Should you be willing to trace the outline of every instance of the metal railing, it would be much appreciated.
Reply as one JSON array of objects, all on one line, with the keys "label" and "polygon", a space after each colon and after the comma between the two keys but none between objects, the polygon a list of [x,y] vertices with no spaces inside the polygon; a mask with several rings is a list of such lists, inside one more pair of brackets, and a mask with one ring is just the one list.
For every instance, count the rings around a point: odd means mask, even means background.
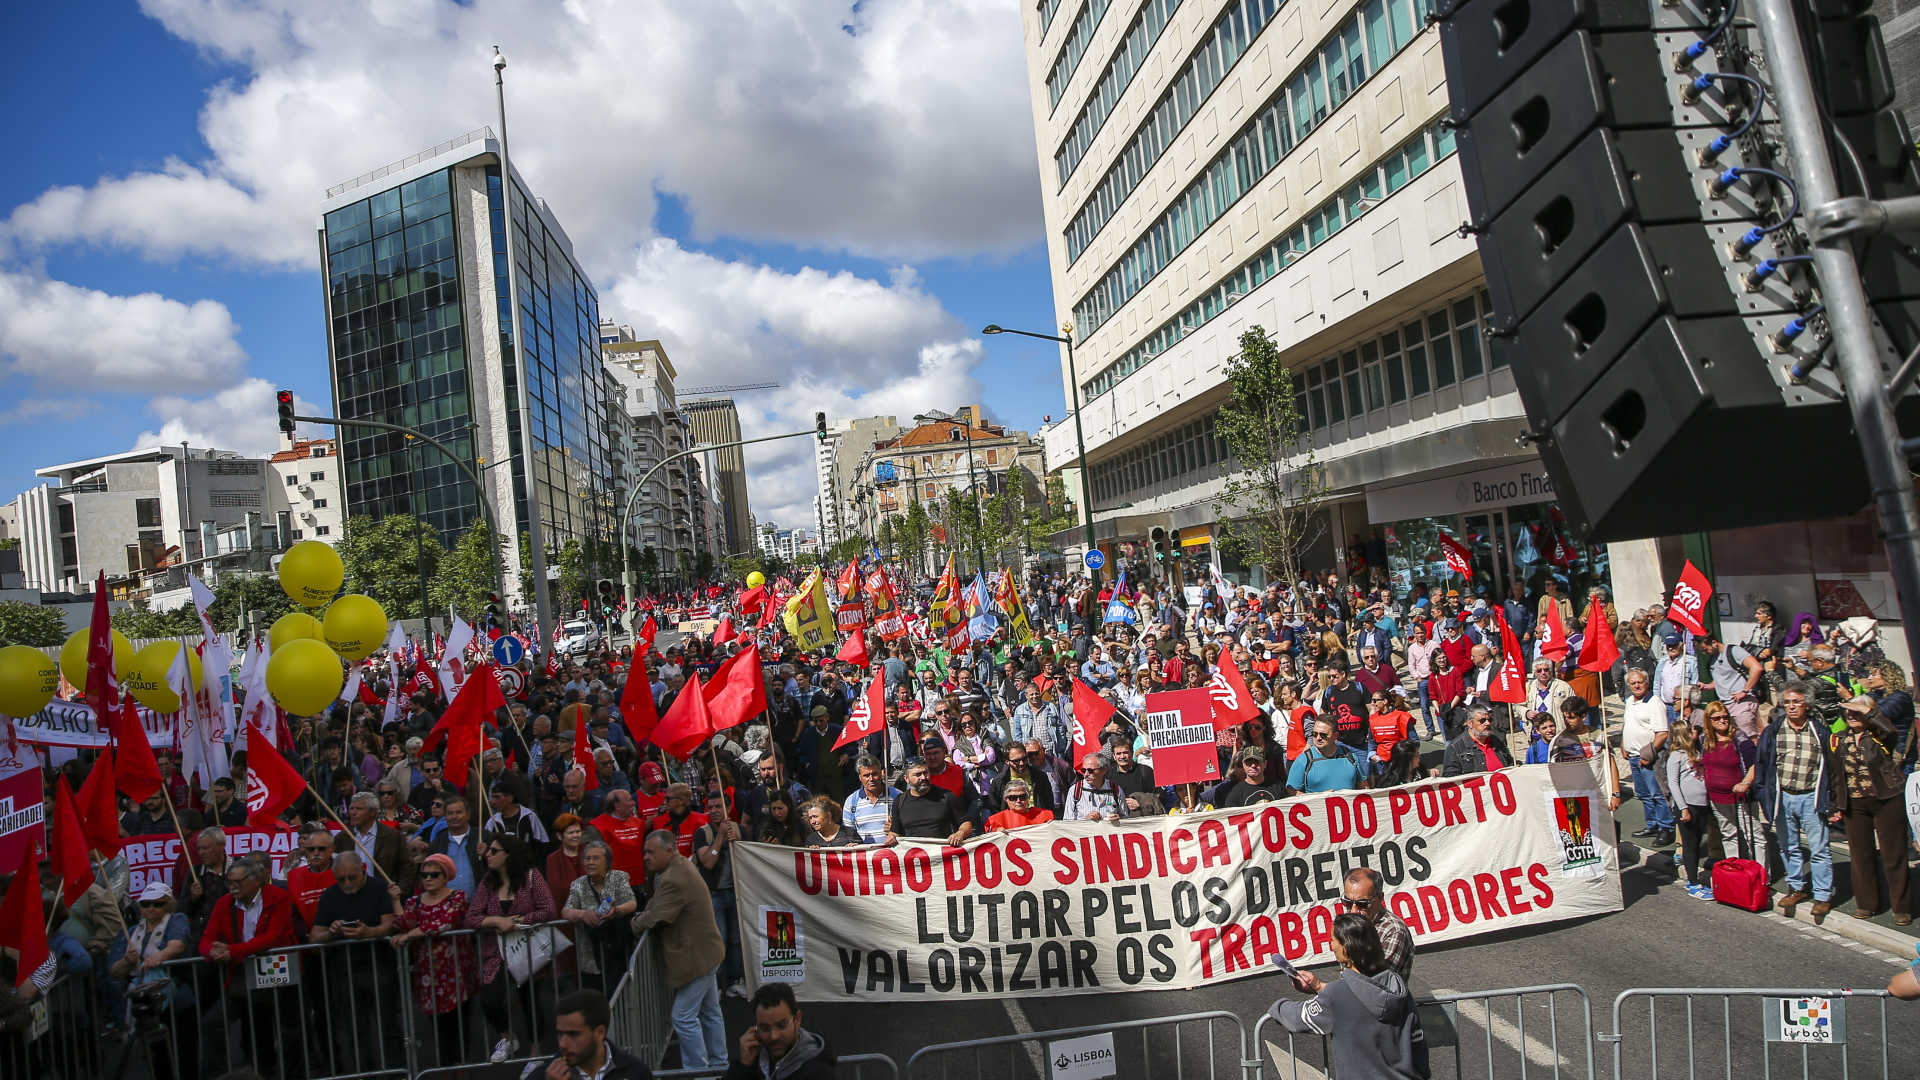
[{"label": "metal railing", "polygon": [[[1205,1070],[1192,1075],[1211,1078],[1243,1075],[1247,1069],[1245,1027],[1238,1015],[1218,1010],[936,1044],[917,1050],[906,1063],[907,1078],[1030,1078],[1044,1080],[1054,1074],[1049,1064],[1059,1055],[1081,1052],[1103,1053],[1112,1057],[1113,1076],[1147,1078],[1166,1075],[1183,1080],[1204,1061]],[[1156,1043],[1155,1032],[1169,1036]],[[1101,1036],[1108,1036],[1104,1045],[1096,1045]]]},{"label": "metal railing", "polygon": [[[835,1062],[835,1076],[848,1080],[894,1080],[899,1076],[897,1064],[887,1055],[870,1053],[838,1056]],[[654,1070],[651,1075],[658,1080],[707,1080],[724,1076],[729,1067],[714,1068]]]},{"label": "metal railing", "polygon": [[671,1035],[671,993],[666,983],[664,962],[658,938],[648,933],[636,946],[627,970],[609,998],[610,1010],[609,1038],[614,1045],[636,1056],[651,1066],[663,1060]]},{"label": "metal railing", "polygon": [[[1877,1058],[1879,1078],[1913,1074],[1913,1046],[1901,1051],[1902,1073],[1891,1072],[1887,1002],[1890,996],[1885,989],[1783,988],[1635,988],[1621,992],[1613,1002],[1610,1032],[1596,1036],[1612,1046],[1614,1080],[1643,1076],[1672,1080],[1718,1075],[1723,1077],[1832,1076],[1849,1080],[1856,1059],[1869,1070]],[[1629,1033],[1624,1023],[1640,999],[1646,1002],[1646,1026]],[[1854,1044],[1866,1035],[1865,1051],[1856,1053]],[[1662,1011],[1668,1015],[1663,1038]],[[1750,1007],[1735,1009],[1736,1000]]]},{"label": "metal railing", "polygon": [[93,1080],[105,1076],[120,1076],[120,1071],[109,1071],[111,1055],[99,1038],[99,999],[92,979],[82,972],[58,975],[46,991],[25,1006],[22,1012],[0,1020],[0,1077],[44,1077],[56,1080]]},{"label": "metal railing", "polygon": [[412,166],[473,142],[493,138],[490,126],[483,126],[419,152],[408,156],[326,189],[325,198],[329,200],[355,188],[404,170]]}]

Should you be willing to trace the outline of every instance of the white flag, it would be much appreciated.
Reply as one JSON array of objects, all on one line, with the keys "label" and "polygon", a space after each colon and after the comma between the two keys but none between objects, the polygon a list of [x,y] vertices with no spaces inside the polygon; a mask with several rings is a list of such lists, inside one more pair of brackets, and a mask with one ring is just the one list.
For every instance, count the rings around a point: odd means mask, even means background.
[{"label": "white flag", "polygon": [[203,629],[203,637],[208,643],[216,639],[208,610],[216,599],[213,591],[199,576],[189,574],[188,580],[192,602],[196,610]]},{"label": "white flag", "polygon": [[198,781],[203,789],[209,788],[214,779],[227,775],[225,746],[214,742],[213,724],[216,720],[202,711],[203,696],[193,690],[186,647],[183,643],[169,668],[167,676],[168,687],[180,698],[181,705],[176,724],[176,736],[179,744],[182,775]]},{"label": "white flag", "polygon": [[471,626],[456,615],[448,632],[438,667],[441,682],[446,698],[451,703],[465,677],[465,663],[463,658],[468,647],[474,641],[475,635]]}]

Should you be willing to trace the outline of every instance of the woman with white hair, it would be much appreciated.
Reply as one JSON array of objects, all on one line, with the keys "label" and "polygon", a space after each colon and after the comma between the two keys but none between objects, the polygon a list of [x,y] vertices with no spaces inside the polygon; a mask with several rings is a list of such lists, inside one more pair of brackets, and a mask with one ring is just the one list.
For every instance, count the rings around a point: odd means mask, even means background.
[{"label": "woman with white hair", "polygon": [[[127,949],[113,964],[105,993],[109,1022],[125,1023],[125,995],[128,988],[170,980],[163,964],[186,955],[190,929],[187,916],[176,909],[173,893],[167,884],[157,880],[147,884],[138,898],[139,919],[127,932]],[[170,981],[171,1014],[177,1014],[191,1007],[193,998],[188,979],[182,978]]]}]

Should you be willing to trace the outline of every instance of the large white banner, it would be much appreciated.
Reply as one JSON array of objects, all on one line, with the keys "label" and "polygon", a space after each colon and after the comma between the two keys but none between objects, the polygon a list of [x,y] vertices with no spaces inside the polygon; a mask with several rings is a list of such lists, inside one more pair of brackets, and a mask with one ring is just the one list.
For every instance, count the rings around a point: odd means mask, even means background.
[{"label": "large white banner", "polygon": [[745,843],[735,848],[734,871],[748,985],[787,981],[806,1002],[1184,989],[1266,972],[1275,953],[1302,964],[1331,963],[1331,927],[1347,870],[1366,865],[1385,876],[1388,907],[1408,923],[1420,944],[1620,910],[1622,899],[1612,818],[1589,767],[1577,763],[1533,766],[1381,790],[1319,795],[1201,814],[1053,824],[986,836],[957,849],[906,840],[895,847],[818,850]]},{"label": "large white banner", "polygon": [[[14,720],[15,732],[18,738],[35,745],[74,748],[99,748],[108,744],[108,733],[97,723],[93,707],[83,702],[71,702],[55,700],[38,713]],[[174,738],[174,714],[159,714],[140,706],[137,711],[148,736],[149,744],[156,749],[172,747]]]}]

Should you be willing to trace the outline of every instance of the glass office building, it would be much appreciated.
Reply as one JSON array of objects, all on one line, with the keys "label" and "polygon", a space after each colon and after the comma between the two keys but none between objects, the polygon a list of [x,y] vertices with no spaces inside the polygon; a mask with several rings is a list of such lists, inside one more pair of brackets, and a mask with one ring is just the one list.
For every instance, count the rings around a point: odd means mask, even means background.
[{"label": "glass office building", "polygon": [[[570,241],[543,202],[527,195],[523,180],[513,184],[513,230],[531,414],[523,423],[517,399],[521,365],[513,345],[507,299],[506,226],[496,142],[484,128],[329,190],[320,231],[336,416],[415,426],[484,468],[482,481],[507,533],[525,532],[530,494],[538,508],[548,549],[556,553],[568,540],[611,539],[616,515],[608,437],[611,394],[599,355],[597,294],[574,258]],[[397,434],[349,427],[339,433],[348,515],[418,513],[451,545],[480,517],[478,494],[457,465]]]}]

